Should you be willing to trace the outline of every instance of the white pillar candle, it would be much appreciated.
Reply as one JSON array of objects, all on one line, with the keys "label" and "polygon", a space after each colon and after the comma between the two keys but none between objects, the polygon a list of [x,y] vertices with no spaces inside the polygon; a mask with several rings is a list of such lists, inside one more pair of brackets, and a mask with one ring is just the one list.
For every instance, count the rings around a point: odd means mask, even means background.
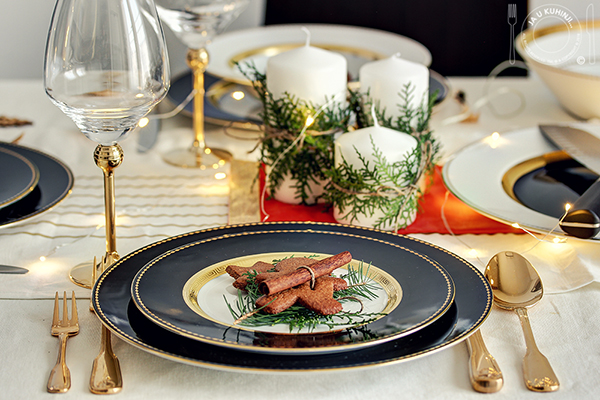
[{"label": "white pillar candle", "polygon": [[[373,168],[376,159],[374,155],[374,145],[386,159],[388,164],[404,161],[418,147],[418,142],[412,135],[379,126],[375,120],[375,125],[343,134],[335,141],[334,152],[334,160],[337,168],[344,160],[356,170],[364,169],[364,165],[358,156],[357,150],[363,159],[369,163],[369,168]],[[384,216],[383,211],[376,209],[373,215],[358,215],[356,220],[344,216],[351,210],[345,209],[342,213],[338,206],[334,204],[334,218],[340,223],[371,227],[375,226],[378,220]],[[416,216],[416,212],[411,215],[411,220],[399,221],[410,225]],[[394,226],[387,225],[379,228],[393,230]]]},{"label": "white pillar candle", "polygon": [[395,55],[389,58],[368,63],[362,66],[359,71],[360,90],[366,93],[368,89],[370,96],[376,105],[379,104],[379,111],[385,110],[386,117],[396,117],[401,115],[398,105],[403,105],[404,101],[400,95],[405,90],[405,86],[410,82],[412,93],[412,98],[409,104],[409,108],[415,109],[420,107],[423,100],[428,101],[429,83],[429,71],[426,66],[403,59],[399,55]]},{"label": "white pillar candle", "polygon": [[318,48],[309,46],[309,36],[304,46],[281,53],[268,59],[266,73],[267,88],[272,94],[275,99],[283,98],[286,92],[298,99],[311,103],[316,106],[320,106],[333,99],[332,103],[341,104],[345,102],[347,86],[347,61],[342,55]]}]

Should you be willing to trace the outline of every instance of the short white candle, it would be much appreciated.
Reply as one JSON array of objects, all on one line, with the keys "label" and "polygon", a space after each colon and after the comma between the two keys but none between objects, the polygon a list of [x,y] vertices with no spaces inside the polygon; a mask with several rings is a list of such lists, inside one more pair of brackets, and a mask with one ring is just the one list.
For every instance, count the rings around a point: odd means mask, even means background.
[{"label": "short white candle", "polygon": [[341,104],[345,102],[347,86],[347,61],[342,55],[318,48],[309,46],[309,36],[304,46],[281,53],[268,59],[266,71],[266,79],[267,87],[275,99],[283,98],[286,92],[298,99],[303,100],[316,106],[322,106],[333,99],[332,104],[336,103]]},{"label": "short white candle", "polygon": [[424,100],[428,102],[429,82],[429,71],[426,66],[403,59],[399,55],[395,55],[389,58],[368,63],[362,66],[359,71],[360,90],[365,93],[369,90],[370,96],[376,105],[379,104],[379,111],[385,110],[386,117],[396,117],[401,115],[399,105],[403,105],[404,101],[399,93],[404,93],[406,85],[410,83],[410,88],[412,92],[412,98],[408,105],[412,109],[419,108]]},{"label": "short white candle", "polygon": [[372,168],[375,159],[373,146],[375,146],[386,159],[389,164],[405,160],[407,156],[413,152],[419,143],[412,135],[376,125],[369,127],[342,134],[335,142],[335,165],[339,166],[345,158],[347,163],[357,169],[365,167],[357,154],[357,150],[366,162],[367,160]]},{"label": "short white candle", "polygon": [[[382,156],[386,158],[388,164],[404,161],[418,147],[418,141],[412,136],[402,132],[379,126],[375,119],[375,125],[343,134],[335,141],[334,152],[334,159],[336,167],[342,164],[344,160],[357,171],[365,167],[358,155],[357,150],[365,161],[369,163],[369,168],[372,169],[376,160],[374,154],[374,146],[378,149]],[[360,215],[354,220],[344,216],[351,210],[345,209],[342,213],[337,205],[334,208],[334,218],[340,223],[371,227],[375,225],[384,215],[381,210],[375,210],[374,215]],[[382,226],[381,229],[393,229],[393,226]],[[413,221],[404,221],[408,224]]]}]

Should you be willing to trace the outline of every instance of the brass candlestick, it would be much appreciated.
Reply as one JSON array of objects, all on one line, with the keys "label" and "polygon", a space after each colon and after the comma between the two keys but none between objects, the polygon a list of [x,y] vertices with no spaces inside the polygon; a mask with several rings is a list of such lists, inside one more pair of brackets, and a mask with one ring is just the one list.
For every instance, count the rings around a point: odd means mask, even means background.
[{"label": "brass candlestick", "polygon": [[208,169],[218,169],[224,166],[226,162],[232,159],[232,155],[227,151],[219,149],[213,149],[206,146],[204,131],[204,74],[209,61],[208,52],[203,48],[199,49],[189,49],[186,58],[187,64],[193,72],[193,87],[195,91],[194,100],[193,126],[194,134],[194,141],[190,148],[174,150],[163,155],[163,159],[168,163],[178,167]]}]

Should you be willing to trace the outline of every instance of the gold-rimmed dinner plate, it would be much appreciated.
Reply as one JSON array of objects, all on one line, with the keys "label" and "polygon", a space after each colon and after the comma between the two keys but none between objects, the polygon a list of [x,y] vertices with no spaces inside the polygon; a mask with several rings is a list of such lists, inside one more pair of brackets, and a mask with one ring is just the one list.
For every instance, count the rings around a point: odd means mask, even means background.
[{"label": "gold-rimmed dinner plate", "polygon": [[[493,135],[464,148],[453,155],[443,168],[443,176],[446,186],[455,196],[480,213],[491,218],[510,225],[516,224],[531,231],[546,234],[550,232],[558,236],[566,235],[558,227],[558,221],[564,212],[566,203],[573,203],[598,176],[561,153],[556,153],[557,149],[544,138],[537,127],[529,127]],[[600,128],[591,124],[577,124],[572,125],[596,134],[600,136]]]},{"label": "gold-rimmed dinner plate", "polygon": [[17,201],[7,206],[0,209],[0,228],[12,226],[31,219],[51,209],[67,197],[71,190],[74,182],[73,175],[69,167],[59,160],[49,155],[34,149],[20,145],[5,143],[0,143],[0,149],[7,149],[19,154],[32,162],[37,168],[39,172],[39,179],[37,184],[31,192]]},{"label": "gold-rimmed dinner plate", "polygon": [[39,178],[39,172],[36,166],[24,156],[4,147],[0,147],[0,209],[16,202],[27,195],[34,189],[38,182]]},{"label": "gold-rimmed dinner plate", "polygon": [[[448,310],[454,298],[454,283],[442,266],[422,254],[393,242],[356,234],[315,230],[297,230],[285,228],[225,234],[177,248],[163,254],[140,269],[133,281],[131,291],[132,298],[138,308],[149,320],[174,333],[212,344],[248,351],[291,354],[320,353],[346,351],[382,343],[414,332],[432,323]],[[229,305],[235,304],[238,296],[232,285],[233,281],[225,272],[227,265],[251,266],[256,261],[272,262],[285,257],[314,255],[318,258],[323,258],[348,250],[352,252],[353,260],[350,264],[357,270],[362,262],[377,289],[378,298],[372,301],[363,300],[366,313],[381,313],[374,321],[364,324],[331,327],[320,325],[313,329],[290,332],[290,325],[261,326],[252,328],[234,324],[235,319],[229,311]],[[357,312],[360,307],[355,303],[350,302],[343,307],[347,312]],[[342,276],[345,271],[337,271],[336,276]]]},{"label": "gold-rimmed dinner plate", "polygon": [[[169,238],[149,245],[124,256],[102,274],[92,290],[92,299],[95,312],[104,324],[117,336],[128,343],[146,352],[178,362],[211,368],[238,371],[266,372],[335,371],[373,367],[407,361],[443,350],[462,341],[480,327],[491,311],[492,295],[489,284],[478,269],[460,257],[442,248],[417,239],[371,229],[324,223],[274,222],[227,226],[193,232]],[[140,269],[157,257],[179,247],[228,234],[232,234],[281,229],[304,230],[315,230],[359,235],[394,243],[423,254],[444,267],[455,283],[455,298],[449,310],[433,323],[415,333],[377,345],[367,347],[352,351],[310,354],[278,354],[242,351],[234,348],[213,345],[177,334],[150,321],[139,311],[132,300],[130,290],[133,279]]]},{"label": "gold-rimmed dinner plate", "polygon": [[211,59],[206,72],[229,81],[244,84],[249,84],[248,80],[235,64],[239,63],[242,67],[249,63],[259,71],[264,72],[269,57],[305,44],[307,35],[301,28],[305,27],[310,31],[311,45],[340,53],[345,56],[348,62],[348,69],[351,80],[357,78],[359,68],[366,62],[386,58],[398,53],[405,59],[428,66],[431,64],[431,54],[427,48],[413,39],[394,33],[363,27],[323,24],[287,24],[263,26],[249,29],[233,31],[218,36],[206,47]]}]

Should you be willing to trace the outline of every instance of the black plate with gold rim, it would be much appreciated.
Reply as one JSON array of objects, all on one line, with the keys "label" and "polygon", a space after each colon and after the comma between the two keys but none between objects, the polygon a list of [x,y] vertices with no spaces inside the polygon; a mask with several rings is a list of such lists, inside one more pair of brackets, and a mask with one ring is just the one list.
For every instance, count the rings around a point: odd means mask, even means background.
[{"label": "black plate with gold rim", "polygon": [[59,160],[47,154],[41,152],[34,149],[14,144],[4,143],[0,143],[0,147],[10,150],[21,155],[31,161],[37,168],[39,172],[39,179],[37,184],[31,192],[17,201],[1,209],[0,210],[0,228],[16,224],[34,217],[52,208],[62,201],[71,191],[74,181],[72,172],[66,165]]},{"label": "black plate with gold rim", "polygon": [[[456,255],[444,249],[420,240],[370,229],[323,223],[276,222],[229,226],[193,232],[154,243],[125,256],[102,274],[92,291],[94,309],[104,324],[121,339],[143,350],[168,359],[189,364],[221,369],[271,372],[294,371],[332,370],[369,367],[404,361],[435,352],[462,341],[476,330],[488,316],[492,305],[492,294],[489,285],[481,273],[472,265]],[[296,230],[313,230],[357,235],[391,242],[426,256],[443,266],[453,279],[455,286],[455,298],[449,310],[440,318],[428,326],[412,334],[380,344],[356,350],[321,354],[272,354],[241,351],[237,349],[209,344],[173,333],[151,322],[140,313],[131,298],[130,289],[133,280],[139,269],[160,255],[184,245],[224,235],[285,229]]]},{"label": "black plate with gold rim", "polygon": [[[450,276],[441,266],[424,255],[396,243],[362,235],[314,229],[295,230],[286,225],[285,228],[225,234],[176,248],[161,255],[140,269],[132,284],[132,297],[139,310],[151,321],[178,334],[209,343],[249,351],[295,354],[351,350],[384,342],[412,333],[432,323],[447,311],[454,299],[454,285]],[[372,312],[385,314],[371,323],[334,329],[321,326],[311,332],[289,333],[289,326],[273,332],[273,327],[249,328],[233,324],[234,319],[229,312],[223,296],[228,295],[230,304],[234,304],[238,296],[230,285],[234,282],[224,271],[228,264],[240,265],[244,258],[266,262],[295,255],[317,255],[322,258],[350,250],[356,268],[362,262],[364,266],[371,266],[369,273],[380,288],[378,298],[373,302],[365,302],[365,307],[373,307]],[[186,288],[193,279],[202,279],[204,284],[193,290]],[[360,308],[354,303],[344,307],[356,312]],[[211,284],[218,287],[204,290]],[[204,309],[198,305],[202,302]]]},{"label": "black plate with gold rim", "polygon": [[0,209],[1,209],[19,200],[31,192],[35,187],[39,179],[39,172],[37,168],[31,161],[19,154],[7,148],[0,147]]}]

